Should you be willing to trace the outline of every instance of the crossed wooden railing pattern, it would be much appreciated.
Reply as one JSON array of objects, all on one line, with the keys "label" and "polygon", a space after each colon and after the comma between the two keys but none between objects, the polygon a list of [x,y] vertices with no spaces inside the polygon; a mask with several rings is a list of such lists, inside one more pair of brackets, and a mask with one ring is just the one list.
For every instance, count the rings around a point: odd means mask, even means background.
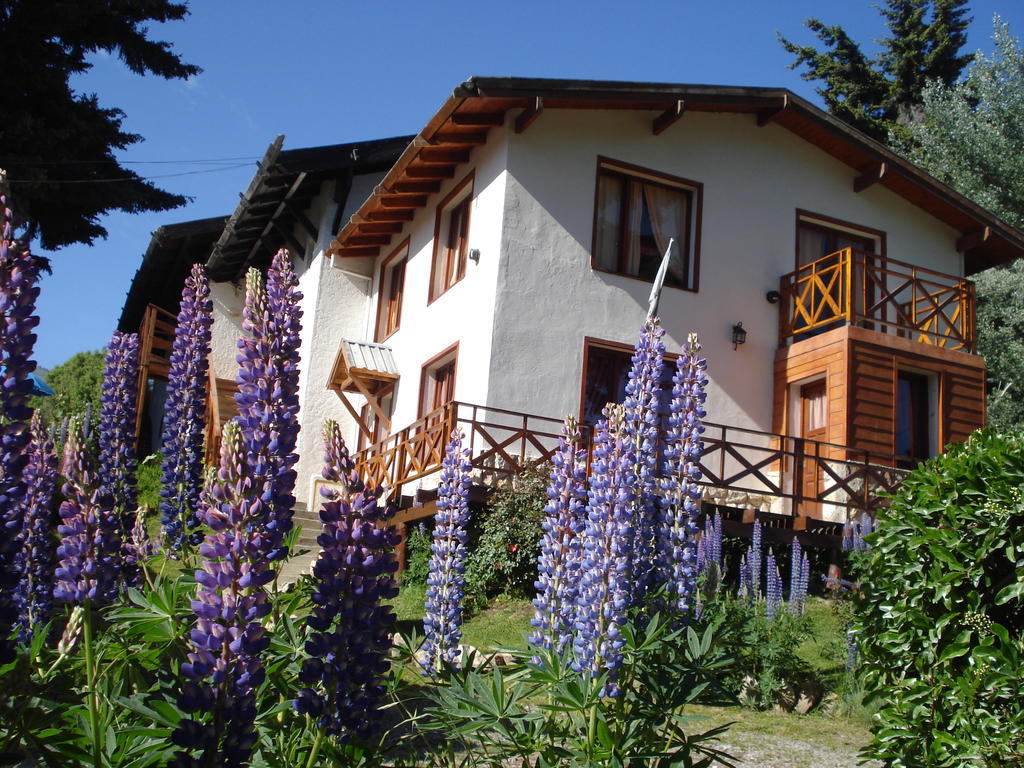
[{"label": "crossed wooden railing pattern", "polygon": [[[885,494],[896,491],[907,471],[895,467],[895,457],[859,451],[838,445],[706,422],[701,469],[708,499],[729,492],[780,501],[790,514],[816,515],[819,505],[826,504],[851,510],[874,510],[885,504]],[[558,419],[453,401],[355,455],[357,469],[368,485],[397,490],[439,470],[451,431],[459,427],[481,484],[493,485],[528,468],[548,462],[557,447],[562,422]],[[583,426],[584,443],[590,446],[593,433]]]},{"label": "crossed wooden railing pattern", "polygon": [[781,278],[780,290],[783,300],[780,316],[780,346],[814,331],[840,324],[851,324],[945,348],[975,352],[975,287],[971,281],[851,248],[847,248],[825,256]]},{"label": "crossed wooden railing pattern", "polygon": [[173,314],[153,304],[149,304],[145,309],[139,331],[139,369],[136,408],[136,417],[135,434],[137,439],[141,428],[143,404],[147,388],[147,382],[149,378],[167,379],[177,319]]}]

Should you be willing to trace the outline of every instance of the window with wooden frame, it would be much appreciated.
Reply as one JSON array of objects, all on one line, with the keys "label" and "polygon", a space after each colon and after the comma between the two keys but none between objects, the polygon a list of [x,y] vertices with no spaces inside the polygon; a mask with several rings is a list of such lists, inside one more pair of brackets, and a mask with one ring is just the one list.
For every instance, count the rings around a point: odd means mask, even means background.
[{"label": "window with wooden frame", "polygon": [[896,378],[895,427],[894,444],[897,466],[911,468],[934,455],[936,449],[935,426],[937,420],[935,407],[937,383],[935,376],[924,373],[899,369]]},{"label": "window with wooden frame", "polygon": [[702,184],[605,158],[598,159],[592,265],[594,269],[654,281],[670,240],[674,241],[664,285],[692,291],[698,290],[700,223]]},{"label": "window with wooden frame", "polygon": [[[634,349],[628,345],[589,338],[584,339],[583,371],[581,387],[581,401],[580,416],[581,422],[592,426],[602,418],[602,411],[607,403],[623,403]],[[660,411],[667,415],[677,355],[666,354],[662,374]]]},{"label": "window with wooden frame", "polygon": [[428,303],[432,302],[465,277],[468,252],[470,217],[473,195],[474,174],[472,172],[455,187],[438,206],[436,215],[433,257]]},{"label": "window with wooden frame", "polygon": [[797,211],[797,269],[843,249],[850,248],[870,254],[884,255],[885,233],[828,217],[813,214],[803,211]]},{"label": "window with wooden frame", "polygon": [[375,341],[382,342],[399,329],[404,290],[404,286],[409,247],[408,238],[381,263],[378,280],[378,308],[375,335]]},{"label": "window with wooden frame", "polygon": [[429,360],[422,366],[420,394],[419,416],[423,417],[441,408],[454,400],[458,350],[458,344],[456,343]]}]

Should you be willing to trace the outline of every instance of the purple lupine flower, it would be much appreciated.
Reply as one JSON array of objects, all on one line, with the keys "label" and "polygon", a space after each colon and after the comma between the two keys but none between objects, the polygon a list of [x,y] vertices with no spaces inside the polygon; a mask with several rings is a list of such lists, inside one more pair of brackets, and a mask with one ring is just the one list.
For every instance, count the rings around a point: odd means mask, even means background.
[{"label": "purple lupine flower", "polygon": [[[224,427],[219,470],[210,478],[198,511],[201,522],[210,530],[200,547],[202,568],[196,572],[197,594],[191,605],[197,620],[190,634],[191,651],[180,669],[187,681],[179,698],[179,707],[192,718],[183,718],[171,738],[184,749],[175,754],[174,766],[223,765],[246,765],[256,740],[254,721],[256,713],[255,690],[265,678],[259,655],[270,645],[261,621],[271,608],[264,587],[274,576],[268,566],[262,524],[264,503],[246,471],[252,459],[248,456],[238,421],[231,421]],[[193,757],[190,751],[199,751],[199,758]]]},{"label": "purple lupine flower", "polygon": [[291,529],[296,473],[293,468],[297,458],[295,450],[299,428],[298,416],[299,338],[301,311],[298,304],[302,298],[288,253],[282,249],[275,256],[267,273],[266,288],[257,270],[250,270],[242,325],[248,336],[238,339],[239,356],[238,391],[235,397],[247,450],[252,459],[250,469],[252,478],[266,501],[262,526],[267,534],[264,538],[268,560],[279,560],[288,554],[283,539]]},{"label": "purple lupine flower", "polygon": [[747,553],[742,554],[739,567],[739,590],[738,595],[746,598],[750,600],[754,598],[752,591],[750,572],[750,568],[748,562],[749,549]]},{"label": "purple lupine flower", "polygon": [[704,528],[698,543],[698,573],[704,577],[704,591],[709,595],[717,593],[722,583],[723,578],[722,563],[722,518],[720,512],[716,512],[715,517],[707,516],[705,520]]},{"label": "purple lupine flower", "polygon": [[783,601],[783,587],[773,550],[769,550],[766,563],[765,594],[766,592],[765,611],[766,618],[772,622],[778,613]]},{"label": "purple lupine flower", "polygon": [[425,639],[422,648],[426,657],[422,663],[425,675],[436,675],[444,669],[457,667],[461,632],[465,580],[464,576],[467,534],[466,529],[469,519],[468,496],[471,483],[470,474],[472,467],[468,452],[461,448],[462,433],[455,430],[446,448],[441,473],[427,582],[424,624]]},{"label": "purple lupine flower", "polygon": [[707,381],[706,366],[696,334],[690,334],[677,363],[677,369],[673,379],[672,397],[665,443],[665,477],[663,481],[658,536],[658,560],[663,582],[667,584],[677,619],[684,621],[688,620],[696,587],[696,539],[701,498],[699,461],[703,451],[702,441],[705,392]]},{"label": "purple lupine flower", "polygon": [[34,624],[43,624],[51,617],[56,556],[52,527],[52,509],[56,487],[58,461],[53,441],[44,431],[40,417],[35,414],[31,426],[32,440],[29,451],[29,460],[24,472],[26,492],[19,503],[22,509],[23,526],[18,542],[18,550],[15,556],[15,567],[21,577],[15,589],[14,599],[18,612],[18,622],[23,639],[30,640]]},{"label": "purple lupine flower", "polygon": [[873,519],[869,514],[864,514],[856,525],[856,532],[854,538],[854,550],[860,552],[866,551],[870,546],[865,538],[873,532]]},{"label": "purple lupine flower", "polygon": [[65,498],[59,509],[61,524],[57,527],[61,540],[57,550],[58,566],[55,573],[54,597],[61,602],[103,604],[116,597],[118,581],[122,574],[122,545],[120,520],[104,501],[103,493],[96,489],[96,475],[85,447],[83,428],[77,421],[73,421],[61,464],[61,474],[66,478],[62,490]]},{"label": "purple lupine flower", "polygon": [[853,549],[853,523],[848,519],[843,526],[841,542],[841,551],[849,551]]},{"label": "purple lupine flower", "polygon": [[852,624],[847,627],[845,635],[847,650],[847,656],[846,669],[850,671],[854,670],[858,664],[858,656],[857,633]]},{"label": "purple lupine flower", "polygon": [[163,531],[168,547],[174,550],[180,549],[185,541],[185,530],[190,531],[189,542],[197,545],[202,538],[197,513],[203,485],[205,413],[209,379],[209,356],[211,347],[212,307],[208,282],[203,265],[195,264],[184,283],[170,359],[162,443],[163,454],[161,498],[160,505]]},{"label": "purple lupine flower", "polygon": [[134,521],[131,514],[137,509],[135,440],[137,416],[137,397],[139,382],[139,335],[115,332],[107,348],[100,400],[101,405],[98,429],[98,474],[100,503],[120,522],[123,547],[123,573],[129,583],[135,583],[139,577],[138,565],[139,555],[132,549],[130,533]]},{"label": "purple lupine flower", "polygon": [[153,556],[157,550],[156,545],[149,533],[146,516],[146,508],[139,506],[132,517],[132,525],[129,535],[131,550],[138,560],[144,560]]},{"label": "purple lupine flower", "polygon": [[789,601],[789,612],[797,616],[802,615],[806,593],[801,591],[804,555],[799,540],[794,536],[791,546]]},{"label": "purple lupine flower", "polygon": [[811,563],[807,551],[802,554],[800,577],[799,590],[801,598],[801,613],[803,612],[806,602],[809,588]]},{"label": "purple lupine flower", "polygon": [[575,667],[591,679],[607,672],[608,680],[601,695],[618,696],[616,677],[623,658],[622,649],[624,642],[621,629],[627,618],[631,585],[629,577],[634,532],[630,512],[633,501],[631,474],[635,461],[624,433],[624,410],[622,406],[608,405],[604,411],[605,418],[597,424],[592,460],[587,519],[581,546],[582,552],[574,641]]},{"label": "purple lupine flower", "polygon": [[34,311],[39,291],[37,286],[38,268],[25,243],[13,237],[14,219],[6,189],[6,174],[0,169],[0,321],[0,423],[2,430],[0,441],[0,663],[8,660],[11,650],[6,642],[18,615],[12,598],[19,576],[13,565],[21,525],[22,501],[25,491],[23,475],[28,459],[31,380],[28,375],[37,367],[31,358],[36,336],[33,330],[40,322]]},{"label": "purple lupine flower", "polygon": [[575,614],[579,579],[581,544],[586,518],[586,451],[583,447],[579,424],[570,416],[565,421],[557,450],[552,457],[552,468],[538,561],[537,597],[533,601],[536,610],[532,625],[535,629],[530,641],[535,647],[563,651],[571,637]]},{"label": "purple lupine flower", "polygon": [[630,511],[634,540],[631,546],[631,579],[634,584],[629,596],[632,602],[641,602],[647,592],[668,575],[655,569],[659,535],[659,397],[665,348],[662,339],[664,332],[656,318],[648,318],[642,328],[634,350],[625,391],[623,432],[634,460],[629,481],[633,485]]},{"label": "purple lupine flower", "polygon": [[762,527],[759,520],[755,520],[752,529],[752,541],[748,550],[747,563],[749,570],[750,586],[751,590],[749,596],[752,600],[760,596],[761,588],[762,550]]},{"label": "purple lupine flower", "polygon": [[306,645],[307,657],[298,678],[306,686],[295,701],[296,710],[313,715],[328,733],[364,741],[379,731],[380,722],[378,711],[385,694],[383,678],[389,668],[390,630],[396,619],[391,607],[382,602],[398,595],[394,574],[398,567],[394,552],[400,538],[388,521],[397,510],[393,505],[381,504],[375,494],[366,490],[355,474],[337,423],[329,420],[324,424],[325,456],[324,478],[342,485],[341,492],[329,492],[319,514],[324,527],[318,539],[322,548],[313,570],[312,610],[307,621],[310,632]]}]

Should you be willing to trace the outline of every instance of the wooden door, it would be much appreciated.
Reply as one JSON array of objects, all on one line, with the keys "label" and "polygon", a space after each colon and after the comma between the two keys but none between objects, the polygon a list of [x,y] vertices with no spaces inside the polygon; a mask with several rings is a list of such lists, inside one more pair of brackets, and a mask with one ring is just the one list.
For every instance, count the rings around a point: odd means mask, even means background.
[{"label": "wooden door", "polygon": [[[811,441],[826,442],[828,437],[828,406],[826,380],[820,380],[800,387],[801,417],[801,429],[800,436],[805,440],[800,483],[802,496],[806,499],[815,499],[822,492],[822,473],[816,460],[819,456],[819,447],[816,442]],[[802,514],[814,516],[820,511],[820,505],[814,502],[806,502],[801,505]]]}]

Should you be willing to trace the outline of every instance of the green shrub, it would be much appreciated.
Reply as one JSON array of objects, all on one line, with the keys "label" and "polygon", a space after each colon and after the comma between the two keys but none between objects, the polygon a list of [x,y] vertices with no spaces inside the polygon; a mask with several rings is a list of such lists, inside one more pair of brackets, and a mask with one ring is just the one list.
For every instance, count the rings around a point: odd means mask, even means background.
[{"label": "green shrub", "polygon": [[402,585],[425,585],[429,568],[429,564],[431,553],[432,533],[425,522],[421,522],[407,533],[405,557],[405,567],[402,574]]},{"label": "green shrub", "polygon": [[533,469],[516,476],[510,485],[495,489],[483,510],[474,511],[474,529],[471,533],[466,573],[467,585],[467,603],[472,607],[479,607],[493,597],[500,595],[515,597],[533,597],[537,562],[548,480],[547,473],[540,469]]},{"label": "green shrub", "polygon": [[162,465],[163,455],[158,453],[149,455],[138,462],[136,473],[137,491],[137,499],[139,506],[145,506],[155,510],[159,508],[162,473]]},{"label": "green shrub", "polygon": [[879,706],[873,740],[864,752],[889,766],[923,768],[972,765],[983,766],[1017,765],[1024,750],[1024,702],[1019,685],[1024,676],[1024,501],[1024,436],[982,431],[910,473],[889,509],[881,514],[862,573],[863,595],[858,619],[867,693]]}]

